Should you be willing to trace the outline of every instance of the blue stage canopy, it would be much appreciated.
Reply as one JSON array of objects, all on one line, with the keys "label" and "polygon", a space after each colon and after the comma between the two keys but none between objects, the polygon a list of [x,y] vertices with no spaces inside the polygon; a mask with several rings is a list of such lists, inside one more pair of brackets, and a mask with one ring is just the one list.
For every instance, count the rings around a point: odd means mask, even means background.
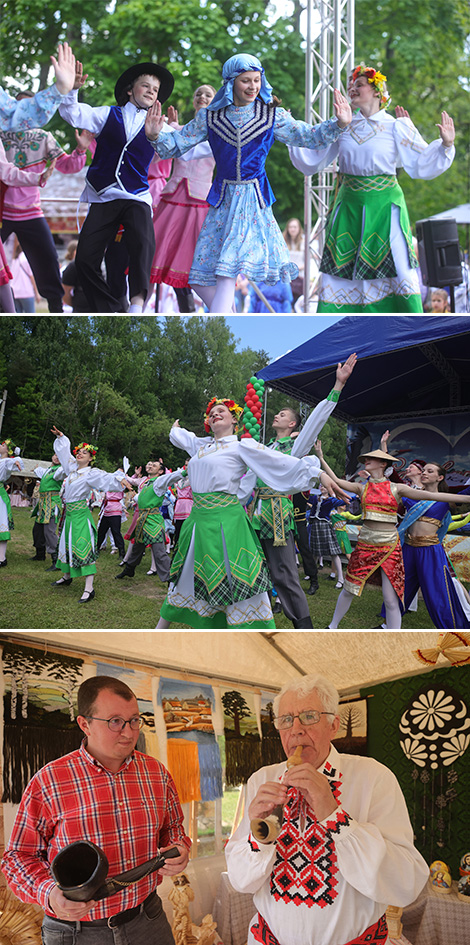
[{"label": "blue stage canopy", "polygon": [[463,315],[370,316],[347,316],[259,372],[258,377],[264,379],[267,385],[308,404],[315,404],[327,396],[334,383],[337,361],[343,362],[352,351],[358,354],[358,364],[341,396],[334,415],[352,423],[363,420],[470,411],[470,317]]}]

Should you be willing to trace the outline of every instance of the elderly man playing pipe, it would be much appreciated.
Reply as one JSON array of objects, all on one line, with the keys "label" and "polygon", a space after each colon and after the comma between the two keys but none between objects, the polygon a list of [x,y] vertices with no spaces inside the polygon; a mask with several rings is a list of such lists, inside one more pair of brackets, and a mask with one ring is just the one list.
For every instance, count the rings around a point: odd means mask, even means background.
[{"label": "elderly man playing pipe", "polygon": [[[306,676],[284,687],[274,701],[275,721],[287,759],[301,750],[300,762],[290,767],[285,762],[260,769],[248,781],[245,817],[225,848],[229,877],[236,890],[253,894],[257,914],[251,922],[247,945],[260,941],[268,945],[361,945],[372,942],[384,945],[388,940],[385,912],[388,905],[405,906],[416,898],[430,875],[427,865],[413,844],[413,834],[404,798],[393,772],[373,759],[340,753],[330,744],[339,729],[338,693],[329,681],[320,676]],[[278,837],[270,841],[269,824],[278,805],[282,806]],[[265,817],[268,828],[264,834],[257,829]]]}]

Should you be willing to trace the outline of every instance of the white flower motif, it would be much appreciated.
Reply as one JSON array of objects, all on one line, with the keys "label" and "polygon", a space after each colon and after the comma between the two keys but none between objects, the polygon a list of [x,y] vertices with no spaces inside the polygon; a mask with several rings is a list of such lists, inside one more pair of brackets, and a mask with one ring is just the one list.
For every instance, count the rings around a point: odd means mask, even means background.
[{"label": "white flower motif", "polygon": [[436,692],[433,689],[420,694],[410,710],[410,714],[420,730],[427,729],[431,732],[435,731],[436,727],[443,728],[446,722],[450,720],[455,712],[455,707],[452,696],[446,694],[443,690]]},{"label": "white flower motif", "polygon": [[443,765],[447,766],[453,763],[457,759],[463,755],[467,748],[470,742],[470,734],[466,735],[462,733],[447,741],[444,742],[441,751],[441,758]]},{"label": "white flower motif", "polygon": [[421,744],[419,741],[407,738],[403,741],[400,741],[400,745],[406,757],[420,767],[424,767],[428,757],[426,746]]}]

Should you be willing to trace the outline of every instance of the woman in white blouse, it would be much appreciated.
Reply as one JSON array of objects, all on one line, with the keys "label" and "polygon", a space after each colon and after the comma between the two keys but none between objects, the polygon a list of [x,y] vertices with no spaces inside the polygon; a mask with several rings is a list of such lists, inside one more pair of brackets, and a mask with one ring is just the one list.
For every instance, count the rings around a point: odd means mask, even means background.
[{"label": "woman in white blouse", "polygon": [[78,602],[87,603],[95,597],[93,586],[98,554],[96,526],[88,505],[88,500],[93,490],[105,492],[133,488],[133,484],[125,476],[121,469],[112,474],[91,466],[98,449],[91,444],[82,443],[74,449],[72,455],[70,439],[54,426],[51,431],[56,435],[53,448],[59,460],[60,466],[54,478],[62,478],[65,471],[66,475],[61,489],[61,493],[65,507],[65,520],[59,539],[57,567],[61,568],[62,576],[52,584],[53,588],[71,585],[73,577],[85,576],[85,588]]},{"label": "woman in white blouse", "polygon": [[[239,440],[236,435],[237,422],[243,410],[233,400],[213,398],[208,405],[205,416],[205,430],[213,436],[201,437],[180,427],[176,420],[170,432],[170,440],[173,445],[185,450],[190,456],[187,469],[194,500],[192,511],[182,526],[177,551],[173,560],[168,594],[162,606],[157,629],[167,629],[172,622],[202,629],[242,628],[247,629],[275,629],[269,597],[271,583],[261,547],[243,507],[251,495],[254,477],[244,475],[248,467],[273,489],[280,493],[288,494],[309,488],[312,481],[320,479],[331,490],[331,479],[322,472],[315,456],[295,457],[268,449],[250,437]],[[163,495],[169,484],[181,478],[182,470],[178,469],[159,478],[154,485],[157,494]]]},{"label": "woman in white blouse", "polygon": [[352,122],[336,142],[321,150],[294,147],[289,149],[292,163],[306,175],[323,170],[337,158],[339,163],[340,185],[327,221],[324,250],[320,268],[323,275],[318,312],[423,312],[417,270],[418,264],[412,243],[412,235],[403,192],[396,179],[397,168],[402,167],[412,178],[433,179],[449,168],[455,155],[454,141],[455,133],[452,119],[445,111],[438,126],[440,137],[427,145],[403,109],[396,110],[400,117],[394,118],[384,110],[391,101],[386,86],[386,77],[373,68],[360,65],[353,71],[348,87],[353,113]]}]

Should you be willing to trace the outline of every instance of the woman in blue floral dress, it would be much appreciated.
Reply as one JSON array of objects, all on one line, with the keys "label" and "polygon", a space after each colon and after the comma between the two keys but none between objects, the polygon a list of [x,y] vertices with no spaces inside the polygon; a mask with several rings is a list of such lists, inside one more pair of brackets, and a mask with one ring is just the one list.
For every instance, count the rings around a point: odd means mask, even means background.
[{"label": "woman in blue floral dress", "polygon": [[203,300],[211,313],[226,313],[232,310],[236,277],[242,272],[254,282],[264,282],[274,285],[279,281],[290,282],[298,273],[298,267],[290,261],[288,250],[272,211],[275,198],[265,172],[265,162],[274,139],[285,144],[321,148],[335,141],[351,122],[351,110],[346,99],[336,89],[334,99],[336,117],[314,127],[302,121],[296,121],[286,110],[275,105],[260,59],[248,54],[238,54],[227,60],[222,69],[223,84],[209,106],[200,110],[194,119],[178,131],[165,129],[160,103],[156,103],[147,114],[146,133],[161,158],[178,157],[200,142],[208,141],[216,162],[216,175],[207,199],[210,207],[198,240],[189,277],[189,284]]}]

